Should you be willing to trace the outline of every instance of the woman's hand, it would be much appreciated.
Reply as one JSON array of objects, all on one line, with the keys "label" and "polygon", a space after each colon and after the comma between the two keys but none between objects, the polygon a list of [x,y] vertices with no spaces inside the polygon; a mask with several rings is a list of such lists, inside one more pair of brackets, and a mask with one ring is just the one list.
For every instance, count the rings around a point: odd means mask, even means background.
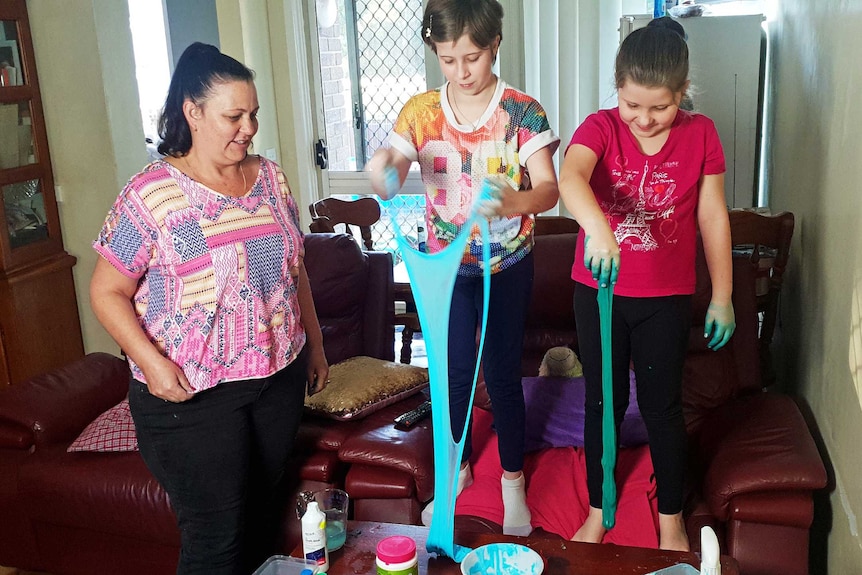
[{"label": "woman's hand", "polygon": [[189,399],[195,394],[181,368],[168,358],[151,342],[138,321],[132,305],[132,300],[137,287],[137,281],[121,273],[103,258],[99,256],[91,279],[90,292],[91,306],[98,319],[122,349],[143,371],[149,391],[153,395],[166,401],[181,402]]},{"label": "woman's hand", "polygon": [[321,391],[330,383],[329,376],[329,366],[322,346],[315,348],[311,348],[309,353],[307,379],[307,394],[311,396]]},{"label": "woman's hand", "polygon": [[384,200],[391,200],[401,187],[400,169],[398,168],[399,156],[404,157],[389,148],[379,148],[366,166],[372,188],[375,193]]},{"label": "woman's hand", "polygon": [[731,303],[721,304],[711,301],[708,307],[705,319],[704,338],[712,337],[706,346],[714,351],[721,349],[730,339],[736,328],[734,311]]},{"label": "woman's hand", "polygon": [[193,397],[194,393],[191,386],[181,368],[168,358],[162,357],[145,366],[138,364],[144,373],[150,394],[166,401],[177,403],[183,402]]},{"label": "woman's hand", "polygon": [[620,266],[620,248],[606,217],[598,203],[590,185],[591,176],[598,162],[598,157],[594,151],[581,144],[573,144],[567,150],[561,171],[559,190],[564,204],[580,225],[585,234],[584,249],[584,264],[600,287],[606,287],[610,284],[616,283]]},{"label": "woman's hand", "polygon": [[489,219],[501,215],[503,211],[507,191],[515,192],[505,181],[498,178],[491,177],[487,177],[483,179],[479,196],[475,201],[475,212],[482,216]]},{"label": "woman's hand", "polygon": [[615,237],[608,226],[603,226],[593,233],[585,235],[584,246],[584,265],[591,273],[594,280],[598,282],[600,287],[606,287],[610,284],[616,284],[620,263],[620,249]]},{"label": "woman's hand", "polygon": [[379,196],[384,199],[388,199],[384,172],[386,168],[392,165],[392,153],[390,149],[386,148],[379,148],[366,165],[365,171],[367,172],[373,191]]},{"label": "woman's hand", "polygon": [[732,304],[732,245],[728,213],[725,203],[723,174],[703,175],[700,185],[697,211],[698,227],[701,234],[706,262],[711,282],[711,299],[706,315],[704,331],[704,338],[711,338],[707,346],[714,351],[722,348],[731,337],[736,327],[734,310]]}]

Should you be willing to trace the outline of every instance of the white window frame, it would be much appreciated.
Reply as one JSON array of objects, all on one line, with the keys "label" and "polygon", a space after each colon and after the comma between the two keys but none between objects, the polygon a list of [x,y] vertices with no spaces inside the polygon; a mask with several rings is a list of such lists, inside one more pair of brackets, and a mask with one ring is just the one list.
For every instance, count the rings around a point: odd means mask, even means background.
[{"label": "white window frame", "polygon": [[[288,43],[297,46],[296,61],[309,63],[306,67],[290,66],[290,81],[292,86],[306,89],[294,89],[292,95],[295,99],[294,111],[295,141],[301,156],[303,150],[312,150],[315,142],[321,139],[326,139],[323,118],[319,51],[316,40],[315,0],[304,0],[304,2],[290,2],[288,21],[293,23],[293,42]],[[501,46],[498,65],[501,77],[519,88],[524,85],[523,14],[523,0],[500,0],[505,12],[504,25],[504,41]],[[373,194],[365,172],[334,172],[317,168],[310,152],[311,162],[303,162],[299,167],[301,173],[305,173],[302,184],[311,191],[312,201],[331,195],[344,194]],[[433,52],[426,48],[426,86],[430,89],[442,85],[445,81]],[[411,170],[400,193],[423,194],[424,190],[418,170]]]}]

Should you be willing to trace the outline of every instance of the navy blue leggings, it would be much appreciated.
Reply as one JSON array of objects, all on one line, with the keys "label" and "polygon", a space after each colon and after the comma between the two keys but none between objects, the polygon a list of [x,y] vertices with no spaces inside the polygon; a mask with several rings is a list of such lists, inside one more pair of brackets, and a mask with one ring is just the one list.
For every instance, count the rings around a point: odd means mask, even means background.
[{"label": "navy blue leggings", "polygon": [[[533,283],[533,256],[531,252],[518,263],[491,276],[488,318],[482,363],[484,377],[492,406],[501,462],[504,471],[516,472],[523,468],[525,425],[525,407],[521,376],[521,359],[526,315]],[[484,300],[483,278],[458,276],[453,290],[449,326],[449,395],[452,436],[458,440],[468,419],[467,409],[477,360],[477,333]],[[471,436],[467,433],[462,461],[468,461],[472,451]]]},{"label": "navy blue leggings", "polygon": [[[629,391],[629,365],[633,363],[637,384],[638,405],[647,429],[657,486],[658,511],[664,515],[681,512],[687,453],[687,438],[682,409],[682,373],[691,321],[690,295],[643,298],[614,296],[613,300],[612,325],[612,354],[614,389],[614,410],[618,438],[620,425],[628,405]],[[574,300],[579,350],[586,381],[586,407],[584,439],[590,506],[602,508],[602,408],[601,343],[596,289],[576,283]]]},{"label": "navy blue leggings", "polygon": [[209,390],[200,392],[184,403],[170,403],[151,395],[146,385],[136,380],[131,380],[129,399],[142,456],[147,466],[168,494],[181,532],[181,550],[177,574],[249,575],[274,552],[285,503],[281,485],[303,410],[306,376],[304,355],[298,360],[279,372],[267,378],[223,383]]}]

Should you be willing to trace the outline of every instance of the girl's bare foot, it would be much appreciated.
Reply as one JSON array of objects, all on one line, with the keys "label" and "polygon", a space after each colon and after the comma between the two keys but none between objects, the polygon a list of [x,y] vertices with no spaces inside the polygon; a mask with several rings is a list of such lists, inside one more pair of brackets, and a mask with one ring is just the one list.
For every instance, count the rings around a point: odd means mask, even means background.
[{"label": "girl's bare foot", "polygon": [[606,531],[602,524],[602,510],[591,506],[587,519],[571,539],[573,541],[595,543],[601,543],[601,542]]},{"label": "girl's bare foot", "polygon": [[686,551],[690,551],[689,543],[684,522],[681,512],[670,515],[659,513],[660,549],[665,550]]}]

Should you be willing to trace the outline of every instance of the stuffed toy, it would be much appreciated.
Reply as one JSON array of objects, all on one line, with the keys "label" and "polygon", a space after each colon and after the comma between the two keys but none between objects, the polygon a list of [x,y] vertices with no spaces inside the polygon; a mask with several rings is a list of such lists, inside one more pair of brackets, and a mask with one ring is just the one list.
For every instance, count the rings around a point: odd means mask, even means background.
[{"label": "stuffed toy", "polygon": [[575,352],[571,348],[561,346],[549,349],[545,354],[540,365],[538,375],[541,377],[564,377],[569,378],[582,377],[583,373],[582,366]]}]

